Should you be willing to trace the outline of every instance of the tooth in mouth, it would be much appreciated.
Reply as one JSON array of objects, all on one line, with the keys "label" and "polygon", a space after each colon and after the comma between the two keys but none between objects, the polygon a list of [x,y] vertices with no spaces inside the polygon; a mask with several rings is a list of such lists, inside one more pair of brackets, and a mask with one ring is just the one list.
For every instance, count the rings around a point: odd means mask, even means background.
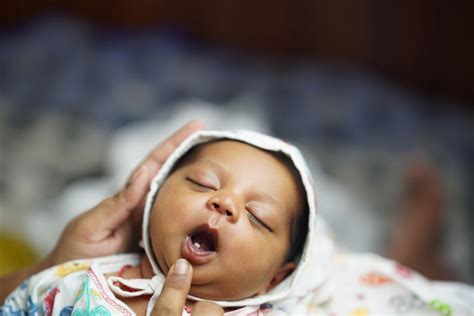
[{"label": "tooth in mouth", "polygon": [[194,248],[199,249],[200,248],[200,244],[196,242],[193,244]]}]

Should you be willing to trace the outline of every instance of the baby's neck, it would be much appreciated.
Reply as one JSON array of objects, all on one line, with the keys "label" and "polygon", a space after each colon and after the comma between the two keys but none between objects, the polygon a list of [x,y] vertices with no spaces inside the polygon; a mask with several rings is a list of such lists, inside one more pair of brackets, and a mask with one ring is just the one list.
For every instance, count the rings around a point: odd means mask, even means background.
[{"label": "baby's neck", "polygon": [[139,264],[140,265],[134,266],[126,265],[121,268],[120,271],[105,274],[106,279],[111,276],[118,276],[125,279],[151,279],[154,275],[150,264],[149,263],[147,258],[144,255],[142,259]]}]

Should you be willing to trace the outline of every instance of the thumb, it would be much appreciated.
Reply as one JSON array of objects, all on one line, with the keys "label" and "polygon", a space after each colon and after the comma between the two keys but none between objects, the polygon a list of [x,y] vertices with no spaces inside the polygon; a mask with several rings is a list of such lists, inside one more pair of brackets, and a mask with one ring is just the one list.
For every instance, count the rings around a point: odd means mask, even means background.
[{"label": "thumb", "polygon": [[167,275],[166,280],[161,293],[157,300],[152,313],[153,316],[173,315],[180,316],[182,315],[183,309],[186,302],[186,298],[190,288],[192,277],[192,266],[184,259],[178,259],[174,265],[171,268]]}]

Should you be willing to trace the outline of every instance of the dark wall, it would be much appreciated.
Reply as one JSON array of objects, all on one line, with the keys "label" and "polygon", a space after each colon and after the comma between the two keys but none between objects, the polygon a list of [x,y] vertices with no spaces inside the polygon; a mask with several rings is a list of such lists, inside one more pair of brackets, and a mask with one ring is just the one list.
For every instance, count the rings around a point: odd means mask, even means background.
[{"label": "dark wall", "polygon": [[93,1],[89,0],[75,1],[43,1],[25,0],[5,2],[0,10],[0,22],[4,26],[27,20],[43,12],[54,10],[64,11],[100,24],[111,24],[134,28],[144,28],[162,23],[172,23],[201,39],[234,48],[279,56],[315,57],[327,61],[348,62],[366,66],[402,84],[435,97],[449,97],[466,103],[465,107],[474,108],[474,41],[471,36],[474,30],[473,5],[468,1],[447,2],[439,0],[387,1],[373,0],[345,1],[285,0],[231,1],[203,0],[199,1],[141,0]]}]

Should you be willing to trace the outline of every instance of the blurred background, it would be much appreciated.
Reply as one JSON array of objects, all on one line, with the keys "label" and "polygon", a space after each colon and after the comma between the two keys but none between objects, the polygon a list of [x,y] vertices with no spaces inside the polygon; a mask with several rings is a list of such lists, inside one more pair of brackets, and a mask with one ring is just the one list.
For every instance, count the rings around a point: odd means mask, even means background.
[{"label": "blurred background", "polygon": [[[373,251],[397,259],[431,277],[474,283],[474,234],[473,167],[474,53],[472,4],[466,0],[451,4],[440,1],[300,1],[296,4],[287,0],[259,1],[202,1],[196,2],[159,0],[115,1],[8,1],[0,5],[0,275],[43,257],[52,248],[67,220],[96,203],[119,187],[140,158],[169,133],[189,118],[200,117],[212,128],[246,127],[274,134],[300,146],[309,159],[316,180],[320,209],[342,246],[354,251]],[[421,259],[420,255],[440,262],[438,271]]]}]

